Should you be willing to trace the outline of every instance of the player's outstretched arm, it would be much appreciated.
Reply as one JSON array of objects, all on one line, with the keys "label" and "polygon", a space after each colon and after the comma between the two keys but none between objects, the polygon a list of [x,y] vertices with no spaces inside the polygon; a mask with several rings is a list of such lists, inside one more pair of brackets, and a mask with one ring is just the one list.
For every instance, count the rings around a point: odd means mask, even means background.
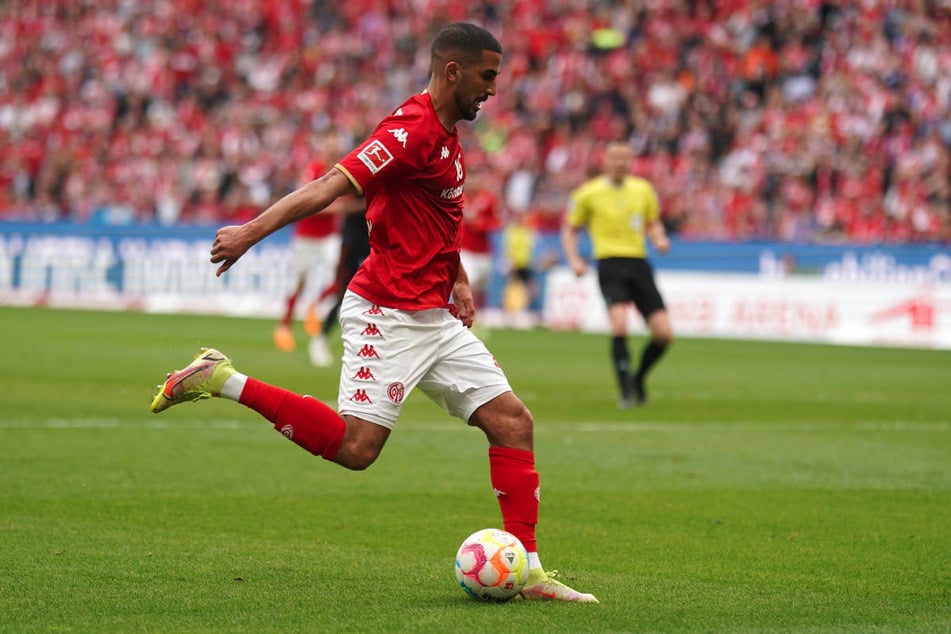
[{"label": "player's outstretched arm", "polygon": [[284,196],[255,218],[241,226],[227,226],[219,229],[211,249],[211,263],[221,263],[216,272],[218,277],[226,271],[255,244],[271,234],[287,225],[322,211],[343,194],[356,194],[355,189],[345,175],[336,169],[331,169],[327,174],[304,185],[293,192]]}]

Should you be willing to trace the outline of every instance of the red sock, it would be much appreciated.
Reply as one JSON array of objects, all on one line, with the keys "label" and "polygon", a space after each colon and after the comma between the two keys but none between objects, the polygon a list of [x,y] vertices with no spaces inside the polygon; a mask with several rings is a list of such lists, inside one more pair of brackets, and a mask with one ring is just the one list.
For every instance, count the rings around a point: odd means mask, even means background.
[{"label": "red sock", "polygon": [[319,303],[337,293],[339,287],[336,281],[334,281],[324,289],[316,301],[315,304]]},{"label": "red sock", "polygon": [[504,529],[517,537],[529,552],[537,552],[535,528],[538,520],[539,498],[539,477],[534,467],[534,452],[500,447],[489,447],[490,477],[492,485],[500,506]]},{"label": "red sock", "polygon": [[347,425],[337,412],[319,400],[261,382],[249,377],[241,394],[240,403],[258,412],[275,425],[275,429],[292,441],[311,453],[333,461],[342,442]]},{"label": "red sock", "polygon": [[287,297],[285,311],[280,323],[285,326],[290,326],[293,320],[294,313],[299,294],[296,292]]}]

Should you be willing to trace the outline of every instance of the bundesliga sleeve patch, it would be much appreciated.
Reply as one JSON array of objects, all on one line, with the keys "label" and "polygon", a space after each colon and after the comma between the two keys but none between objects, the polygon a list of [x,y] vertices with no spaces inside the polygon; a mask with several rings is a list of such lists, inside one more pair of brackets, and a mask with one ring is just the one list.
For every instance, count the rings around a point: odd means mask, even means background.
[{"label": "bundesliga sleeve patch", "polygon": [[378,140],[373,140],[356,155],[361,161],[368,168],[372,174],[376,174],[385,166],[392,161],[394,157],[384,145]]}]

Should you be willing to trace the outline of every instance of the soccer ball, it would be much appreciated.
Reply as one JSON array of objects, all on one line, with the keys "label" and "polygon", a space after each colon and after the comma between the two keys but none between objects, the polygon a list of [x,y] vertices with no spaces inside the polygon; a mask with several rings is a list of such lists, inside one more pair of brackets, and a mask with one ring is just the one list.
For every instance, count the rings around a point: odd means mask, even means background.
[{"label": "soccer ball", "polygon": [[522,590],[528,580],[529,568],[528,553],[520,541],[512,533],[499,529],[487,528],[475,532],[464,540],[457,552],[455,560],[455,573],[461,587],[471,598],[482,601],[505,601],[512,598]]}]

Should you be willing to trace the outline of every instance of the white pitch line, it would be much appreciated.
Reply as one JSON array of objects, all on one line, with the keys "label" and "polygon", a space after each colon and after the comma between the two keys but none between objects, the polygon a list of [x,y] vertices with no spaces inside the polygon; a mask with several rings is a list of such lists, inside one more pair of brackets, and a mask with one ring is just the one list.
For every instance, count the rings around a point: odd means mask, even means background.
[{"label": "white pitch line", "polygon": [[858,430],[869,431],[951,431],[951,421],[879,421],[851,423],[847,422],[798,422],[792,421],[770,422],[738,421],[704,421],[693,423],[658,421],[649,421],[625,423],[587,421],[572,423],[536,424],[536,430],[579,431],[598,433],[603,432],[689,432],[756,431],[779,432]]},{"label": "white pitch line", "polygon": [[[917,431],[946,432],[951,430],[951,421],[914,421],[895,420],[851,423],[845,422],[798,422],[792,421],[770,422],[743,421],[681,422],[655,421],[620,422],[612,421],[544,421],[536,423],[536,433],[544,434],[548,432],[569,433],[647,433],[651,432],[680,433],[695,433],[734,431],[746,431],[781,432],[858,430],[863,431]],[[0,429],[201,429],[240,430],[260,427],[260,422],[232,419],[222,419],[208,422],[167,418],[120,419],[104,418],[51,418],[44,420],[0,420]],[[397,423],[395,430],[445,432],[468,431],[469,427],[460,421],[449,419],[445,422],[405,420]]]},{"label": "white pitch line", "polygon": [[201,428],[224,429],[236,429],[256,427],[258,423],[240,421],[233,419],[226,419],[207,422],[164,419],[115,419],[81,418],[71,419],[55,418],[42,421],[28,420],[0,420],[0,429],[130,429],[134,428],[155,429],[196,429]]}]

